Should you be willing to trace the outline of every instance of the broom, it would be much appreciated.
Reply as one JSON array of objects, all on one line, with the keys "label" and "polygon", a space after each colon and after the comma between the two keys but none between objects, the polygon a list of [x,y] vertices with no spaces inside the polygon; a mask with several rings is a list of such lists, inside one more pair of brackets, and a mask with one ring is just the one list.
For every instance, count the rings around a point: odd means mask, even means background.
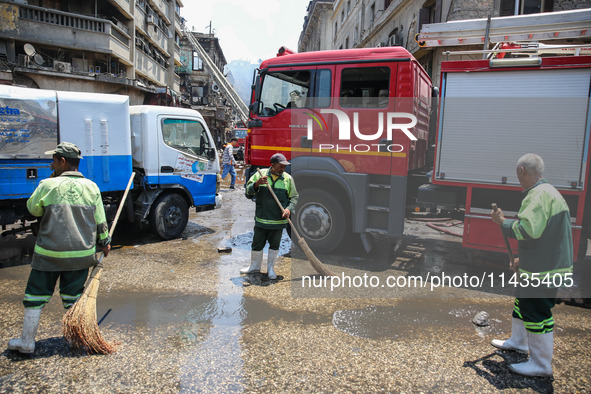
[{"label": "broom", "polygon": [[[298,241],[298,243],[307,257],[310,263],[315,270],[320,274],[326,276],[335,276],[332,272],[326,268],[324,266],[309,247],[306,242],[304,238],[300,236],[297,230],[291,221],[289,217],[287,219]],[[281,211],[285,210],[275,194],[270,184],[267,182],[267,187],[273,197],[278,205]],[[260,176],[263,176],[259,169],[257,171]]]},{"label": "broom", "polygon": [[[510,270],[514,270],[515,265],[515,261],[511,246],[510,245],[509,240],[507,236],[503,231],[501,225],[501,231],[508,254],[510,261]],[[491,205],[494,212],[495,210],[495,213],[498,209],[498,207],[496,203],[492,203]]]},{"label": "broom", "polygon": [[[70,309],[66,313],[63,320],[63,333],[66,340],[76,348],[85,348],[89,353],[100,354],[109,354],[115,352],[115,345],[107,342],[103,337],[97,324],[96,303],[101,274],[103,267],[102,262],[105,254],[101,254],[99,262],[93,269],[89,277],[82,295]],[[111,228],[108,236],[112,236],[135,175],[133,171],[119,206]]]}]

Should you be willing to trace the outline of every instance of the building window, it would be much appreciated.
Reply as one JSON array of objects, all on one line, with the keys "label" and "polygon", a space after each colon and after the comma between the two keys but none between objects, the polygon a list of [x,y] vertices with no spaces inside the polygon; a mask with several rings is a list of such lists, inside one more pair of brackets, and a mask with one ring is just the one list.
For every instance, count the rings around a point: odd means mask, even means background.
[{"label": "building window", "polygon": [[201,71],[205,68],[203,68],[203,63],[202,61],[196,52],[193,52],[193,65],[192,70],[195,71]]},{"label": "building window", "polygon": [[370,26],[373,26],[375,19],[375,3],[370,6]]},{"label": "building window", "polygon": [[384,10],[385,10],[389,7],[392,2],[392,0],[384,0]]},{"label": "building window", "polygon": [[419,11],[418,20],[417,33],[420,33],[422,26],[426,24],[435,23],[441,23],[441,16],[440,18],[441,11],[441,0],[429,0],[424,3],[422,8]]},{"label": "building window", "polygon": [[545,12],[549,12],[553,11],[554,0],[500,0],[500,6],[499,15],[504,16],[521,15],[538,13]]}]

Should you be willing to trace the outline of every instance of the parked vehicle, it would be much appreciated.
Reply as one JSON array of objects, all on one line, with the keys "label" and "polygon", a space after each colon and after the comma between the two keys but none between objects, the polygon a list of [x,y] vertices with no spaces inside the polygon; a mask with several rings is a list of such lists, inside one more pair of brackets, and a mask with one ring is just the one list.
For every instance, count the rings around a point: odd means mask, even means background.
[{"label": "parked vehicle", "polygon": [[[413,172],[425,167],[432,87],[430,78],[414,57],[402,47],[385,47],[299,53],[282,52],[278,57],[263,61],[255,77],[248,133],[246,140],[246,162],[251,165],[247,177],[260,167],[268,166],[271,155],[280,151],[291,159],[291,170],[300,193],[300,201],[296,210],[295,223],[310,246],[317,251],[325,252],[337,249],[348,231],[360,234],[367,250],[371,249],[374,238],[382,236],[393,239],[403,234],[407,183]],[[413,141],[403,128],[415,122]],[[353,134],[348,126],[353,124]]]},{"label": "parked vehicle", "polygon": [[41,180],[51,175],[51,156],[44,153],[54,148],[59,142],[68,141],[79,145],[83,156],[79,169],[86,177],[94,181],[100,188],[108,218],[113,218],[132,171],[137,173],[123,216],[143,228],[150,228],[163,239],[177,238],[187,226],[189,207],[194,206],[197,211],[209,210],[221,204],[218,176],[220,170],[218,157],[213,140],[204,119],[197,111],[172,107],[150,106],[129,106],[128,96],[31,89],[0,85],[0,201],[0,222],[3,228],[18,221],[33,219],[26,210],[26,202]]},{"label": "parked vehicle", "polygon": [[558,57],[536,57],[442,62],[440,103],[432,184],[422,186],[418,193],[418,202],[426,206],[447,210],[460,209],[465,212],[464,221],[463,243],[466,247],[488,250],[504,250],[504,242],[497,225],[490,220],[491,203],[497,203],[508,217],[516,217],[523,196],[515,171],[517,159],[526,153],[538,153],[545,162],[544,178],[558,189],[568,203],[573,221],[573,236],[575,251],[581,244],[581,253],[585,252],[587,244],[586,240],[590,233],[591,199],[587,198],[589,174],[590,120],[589,94],[591,86],[591,56],[562,56]]},{"label": "parked vehicle", "polygon": [[[515,173],[516,162],[521,155],[532,152],[540,154],[546,162],[546,177],[565,197],[571,209],[575,246],[590,233],[591,200],[586,199],[589,169],[591,56],[513,58],[442,62],[440,106],[431,103],[438,94],[427,74],[410,53],[400,47],[386,47],[282,54],[262,62],[255,75],[246,143],[246,162],[251,165],[247,177],[259,167],[267,166],[272,153],[281,152],[292,161],[291,171],[301,194],[294,221],[309,244],[318,251],[325,252],[337,249],[349,231],[360,235],[366,250],[370,250],[374,240],[395,242],[402,234],[405,216],[413,207],[428,207],[464,213],[463,245],[470,248],[504,251],[502,235],[490,218],[491,203],[497,203],[509,217],[516,216],[523,195]],[[429,184],[425,174],[431,175]]]},{"label": "parked vehicle", "polygon": [[245,142],[247,133],[247,129],[245,128],[236,128],[234,131],[234,135],[238,140],[238,146],[234,148],[234,153],[233,151],[236,161],[240,161],[244,160]]}]

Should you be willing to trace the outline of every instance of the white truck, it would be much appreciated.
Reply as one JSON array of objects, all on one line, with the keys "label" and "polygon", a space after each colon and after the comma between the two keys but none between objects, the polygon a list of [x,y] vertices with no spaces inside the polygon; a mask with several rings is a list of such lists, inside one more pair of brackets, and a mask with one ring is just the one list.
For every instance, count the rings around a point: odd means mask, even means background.
[{"label": "white truck", "polygon": [[51,175],[51,156],[44,153],[54,148],[59,142],[68,141],[77,144],[82,152],[79,170],[100,187],[108,219],[113,218],[132,171],[136,172],[133,188],[128,197],[123,216],[143,229],[149,228],[163,239],[170,239],[180,236],[188,223],[189,207],[194,206],[198,212],[213,209],[221,204],[219,192],[219,160],[213,139],[202,116],[195,110],[157,106],[130,106],[128,96],[33,89],[10,86],[0,86],[0,224],[4,230],[10,225],[20,221],[24,230],[26,220],[32,220],[26,208],[26,202],[41,180]]}]

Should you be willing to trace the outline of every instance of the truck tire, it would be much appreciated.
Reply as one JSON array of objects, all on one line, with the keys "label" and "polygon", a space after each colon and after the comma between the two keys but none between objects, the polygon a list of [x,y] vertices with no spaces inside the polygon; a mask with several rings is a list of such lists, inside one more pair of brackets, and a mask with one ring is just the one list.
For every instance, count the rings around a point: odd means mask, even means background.
[{"label": "truck tire", "polygon": [[179,237],[186,227],[188,220],[188,205],[184,198],[177,194],[167,194],[158,198],[154,204],[151,212],[149,220],[152,231],[163,239],[167,240]]},{"label": "truck tire", "polygon": [[300,192],[300,199],[296,208],[296,212],[294,224],[299,232],[304,238],[313,251],[321,253],[326,253],[337,249],[344,239],[346,231],[346,222],[345,213],[339,201],[326,191],[313,189],[305,189]]}]

